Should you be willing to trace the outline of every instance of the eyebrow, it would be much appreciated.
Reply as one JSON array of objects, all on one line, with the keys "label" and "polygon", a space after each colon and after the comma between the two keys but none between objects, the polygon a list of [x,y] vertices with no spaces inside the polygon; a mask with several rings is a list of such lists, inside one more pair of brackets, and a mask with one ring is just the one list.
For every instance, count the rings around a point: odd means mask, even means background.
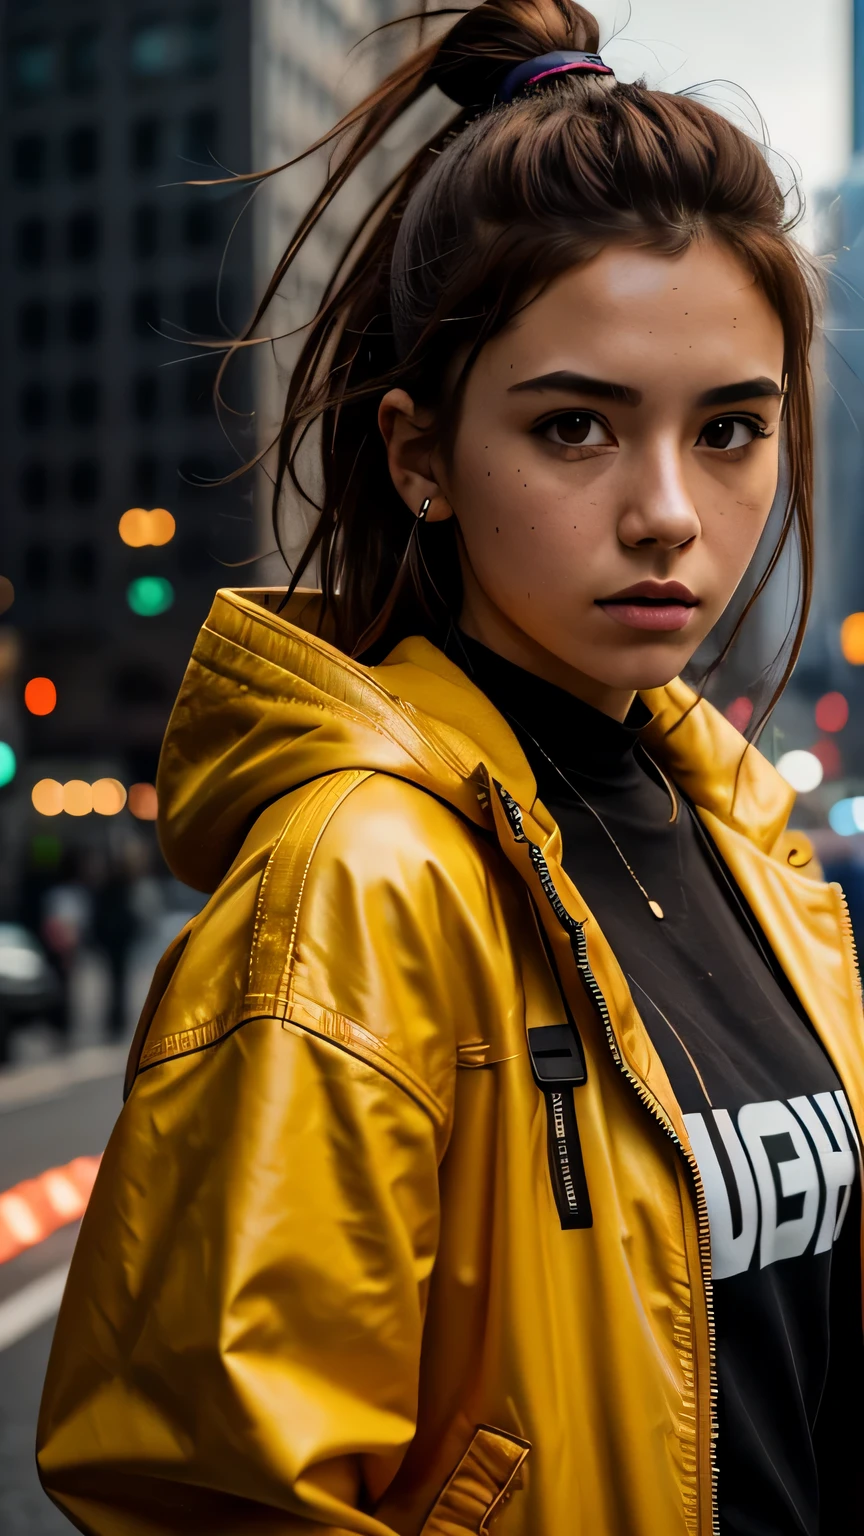
[{"label": "eyebrow", "polygon": [[616,401],[633,406],[640,404],[642,399],[641,391],[627,386],[565,370],[561,370],[528,379],[511,386],[507,392],[541,392],[554,390]]},{"label": "eyebrow", "polygon": [[771,379],[764,376],[723,386],[707,391],[698,398],[697,404],[701,407],[720,406],[755,398],[763,398],[782,397],[783,392],[779,385]]},{"label": "eyebrow", "polygon": [[[559,370],[522,381],[509,387],[509,393],[557,391],[610,400],[637,407],[642,401],[642,392],[633,387],[565,370]],[[703,393],[696,402],[699,407],[721,406],[757,398],[781,398],[784,392],[774,380],[763,376],[714,388]]]}]

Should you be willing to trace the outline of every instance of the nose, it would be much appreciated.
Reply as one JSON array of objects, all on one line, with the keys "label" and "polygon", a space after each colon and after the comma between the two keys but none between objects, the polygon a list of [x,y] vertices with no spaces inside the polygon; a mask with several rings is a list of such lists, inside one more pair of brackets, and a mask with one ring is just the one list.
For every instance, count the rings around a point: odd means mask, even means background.
[{"label": "nose", "polygon": [[652,547],[669,551],[685,547],[694,541],[701,533],[701,523],[684,475],[680,452],[674,443],[660,444],[655,443],[650,453],[637,456],[632,465],[617,528],[619,541],[628,548]]}]

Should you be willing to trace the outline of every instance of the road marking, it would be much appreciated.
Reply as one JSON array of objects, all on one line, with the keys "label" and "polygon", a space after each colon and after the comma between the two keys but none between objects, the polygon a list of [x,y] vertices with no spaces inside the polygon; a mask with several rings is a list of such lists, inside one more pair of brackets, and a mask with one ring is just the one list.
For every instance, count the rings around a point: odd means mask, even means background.
[{"label": "road marking", "polygon": [[[0,1113],[12,1111],[57,1097],[83,1083],[123,1074],[129,1050],[128,1044],[87,1048],[83,1050],[70,1052],[33,1066],[0,1070]],[[120,1098],[118,1093],[118,1112],[120,1107]]]},{"label": "road marking", "polygon": [[59,1309],[70,1265],[66,1262],[26,1286],[0,1304],[0,1352],[12,1346],[54,1316]]},{"label": "road marking", "polygon": [[101,1158],[93,1155],[76,1158],[65,1166],[47,1170],[33,1179],[27,1180],[0,1194],[0,1265],[41,1242],[60,1228],[82,1217],[93,1189]]}]

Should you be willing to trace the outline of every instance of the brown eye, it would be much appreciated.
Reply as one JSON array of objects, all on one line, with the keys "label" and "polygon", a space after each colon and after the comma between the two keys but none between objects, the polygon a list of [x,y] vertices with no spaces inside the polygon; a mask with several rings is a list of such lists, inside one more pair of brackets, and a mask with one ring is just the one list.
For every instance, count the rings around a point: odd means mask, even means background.
[{"label": "brown eye", "polygon": [[594,416],[586,412],[573,411],[564,413],[545,424],[542,430],[547,440],[567,447],[584,446],[601,446],[614,444],[614,439],[606,426]]},{"label": "brown eye", "polygon": [[719,418],[707,424],[703,429],[698,440],[698,444],[715,450],[726,450],[742,448],[752,442],[759,433],[756,425],[741,418]]}]

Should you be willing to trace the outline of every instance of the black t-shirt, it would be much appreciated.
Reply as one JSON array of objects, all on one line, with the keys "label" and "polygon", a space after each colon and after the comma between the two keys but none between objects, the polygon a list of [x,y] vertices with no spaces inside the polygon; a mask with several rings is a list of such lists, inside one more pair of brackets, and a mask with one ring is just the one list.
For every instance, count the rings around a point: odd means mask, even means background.
[{"label": "black t-shirt", "polygon": [[[861,1475],[864,1382],[859,1247],[860,1195],[858,1137],[839,1079],[728,872],[685,801],[672,821],[669,793],[637,741],[649,715],[638,699],[624,725],[504,660],[468,637],[454,634],[448,651],[507,718],[527,754],[542,799],[562,829],[564,867],[596,916],[618,960],[683,1112],[706,1195],[710,1219],[718,1381],[718,1495],[722,1536],[827,1536],[864,1529]],[[664,911],[660,922],[581,794],[600,816],[646,892]]]}]

